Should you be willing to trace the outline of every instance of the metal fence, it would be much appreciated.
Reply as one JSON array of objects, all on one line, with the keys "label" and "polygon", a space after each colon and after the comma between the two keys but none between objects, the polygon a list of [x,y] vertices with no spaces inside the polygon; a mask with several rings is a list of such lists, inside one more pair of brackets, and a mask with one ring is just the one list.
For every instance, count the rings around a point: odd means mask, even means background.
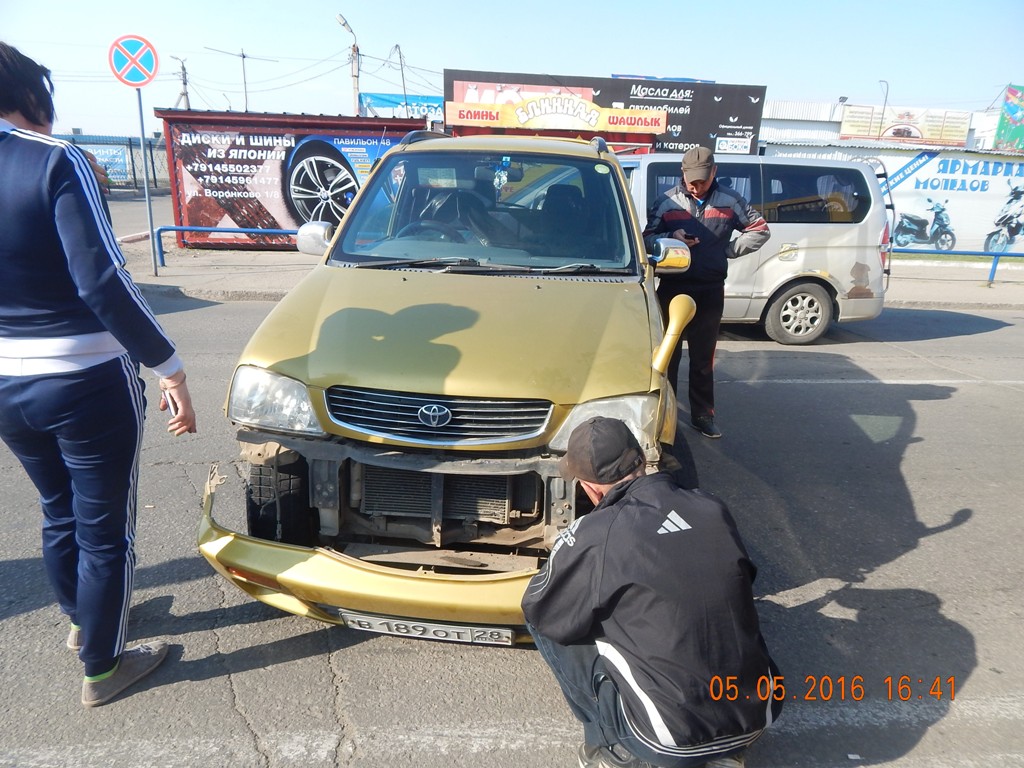
[{"label": "metal fence", "polygon": [[988,280],[990,285],[994,282],[998,266],[1001,258],[1024,258],[1024,252],[1017,253],[1013,252],[975,251],[956,250],[951,251],[903,248],[893,248],[891,253],[895,254],[921,256],[922,255],[959,256],[983,257],[992,259]]},{"label": "metal fence", "polygon": [[59,135],[58,137],[92,153],[102,165],[106,168],[112,189],[129,189],[142,190],[145,183],[144,162],[148,170],[150,190],[165,189],[170,186],[170,174],[164,138],[147,138],[143,147],[139,137],[82,135]]}]

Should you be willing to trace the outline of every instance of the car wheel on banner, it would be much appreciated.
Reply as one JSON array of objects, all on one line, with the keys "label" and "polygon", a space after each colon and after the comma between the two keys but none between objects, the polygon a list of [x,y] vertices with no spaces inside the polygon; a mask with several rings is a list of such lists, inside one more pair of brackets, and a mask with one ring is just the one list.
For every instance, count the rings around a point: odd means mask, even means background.
[{"label": "car wheel on banner", "polygon": [[288,162],[283,176],[285,200],[289,210],[299,222],[324,221],[337,226],[355,195],[358,186],[354,173],[340,152],[327,142],[316,140],[301,144],[294,150]]}]

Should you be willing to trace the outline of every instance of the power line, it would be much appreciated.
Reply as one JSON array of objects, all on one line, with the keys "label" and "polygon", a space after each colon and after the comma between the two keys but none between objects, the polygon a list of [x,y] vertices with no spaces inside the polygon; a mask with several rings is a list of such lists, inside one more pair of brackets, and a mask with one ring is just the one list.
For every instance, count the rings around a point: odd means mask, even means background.
[{"label": "power line", "polygon": [[[302,72],[322,64],[337,62],[336,56],[346,51],[341,51],[323,59],[319,59],[308,65],[281,75],[278,75],[261,80],[253,81],[249,84],[256,85],[260,85],[283,79],[292,77]],[[207,79],[204,82],[211,83],[215,83],[219,85],[227,85],[232,83],[228,81],[219,81]],[[344,66],[350,63],[350,59],[347,59],[339,65]],[[333,67],[330,71],[334,71]]]},{"label": "power line", "polygon": [[[348,65],[345,63],[324,72],[305,79],[263,89],[248,89],[247,93],[264,93],[274,91],[281,90],[317,80],[341,69]],[[193,83],[199,82],[207,87],[220,89],[220,84],[215,81],[208,81],[194,77],[189,81]],[[228,93],[243,93],[242,90],[235,88],[224,88],[223,90]]]},{"label": "power line", "polygon": [[243,111],[248,112],[248,88],[246,76],[246,71],[245,60],[248,58],[253,58],[257,60],[276,62],[276,60],[247,56],[242,48],[239,54],[207,47],[207,49],[216,52],[240,57],[242,62],[243,89],[244,97],[244,107]]},{"label": "power line", "polygon": [[281,90],[322,78],[327,75],[337,71],[348,65],[346,64],[342,64],[338,66],[318,75],[299,81],[269,88],[253,90],[252,93],[264,93],[274,91]]},{"label": "power line", "polygon": [[1004,101],[1006,92],[1010,86],[1010,84],[1008,84],[1003,86],[1002,85],[999,93],[985,111],[991,110],[997,101]]}]

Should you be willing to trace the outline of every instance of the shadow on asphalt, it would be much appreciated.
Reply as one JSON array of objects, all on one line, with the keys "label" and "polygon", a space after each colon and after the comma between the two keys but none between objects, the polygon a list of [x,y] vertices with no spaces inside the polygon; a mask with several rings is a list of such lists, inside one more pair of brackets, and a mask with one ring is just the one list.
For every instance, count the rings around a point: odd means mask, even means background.
[{"label": "shadow on asphalt", "polygon": [[[0,560],[0,584],[19,584],[19,589],[7,591],[0,605],[0,621],[37,610],[55,604],[55,599],[40,556],[10,560]],[[134,584],[136,591],[164,586],[171,588],[176,585],[216,575],[203,558],[198,553],[193,557],[173,559],[153,566],[140,567],[136,571]],[[154,598],[150,603],[164,598]]]},{"label": "shadow on asphalt", "polygon": [[[905,342],[970,336],[993,332],[1009,326],[1009,323],[963,311],[920,308],[890,308],[884,308],[882,315],[875,319],[842,324],[834,323],[820,339],[810,346],[826,346],[865,341],[865,336],[871,340],[886,342]],[[749,324],[722,324],[720,339],[758,342],[775,345],[761,326]],[[794,349],[800,346],[777,345],[781,349]]]},{"label": "shadow on asphalt", "polygon": [[186,312],[218,305],[218,302],[190,297],[184,294],[177,287],[150,284],[146,284],[144,279],[135,279],[136,283],[145,296],[147,302],[155,315],[159,316]]},{"label": "shadow on asphalt", "polygon": [[[959,537],[972,520],[972,509],[927,509],[928,526],[920,520],[901,468],[907,448],[924,440],[917,427],[916,402],[952,399],[956,388],[929,384],[882,383],[844,355],[819,351],[812,359],[820,377],[852,382],[838,395],[833,388],[791,384],[785,372],[800,369],[808,379],[808,352],[772,343],[764,348],[734,353],[720,348],[716,366],[720,381],[717,396],[723,440],[707,440],[681,424],[674,451],[683,465],[689,451],[702,488],[718,495],[729,505],[759,573],[755,586],[764,634],[786,680],[786,706],[779,721],[751,751],[751,759],[766,765],[834,765],[838,755],[859,755],[857,765],[881,765],[904,756],[949,713],[949,677],[959,696],[978,663],[971,631],[944,615],[939,596],[923,589],[885,589],[866,586],[873,573],[915,551],[930,536]],[[963,315],[970,331],[983,332],[1000,324]],[[904,674],[912,681],[910,699],[902,703],[895,688]],[[862,699],[854,701],[851,686],[856,679]],[[928,693],[937,678],[943,697]],[[681,403],[680,420],[687,421],[686,402]],[[920,320],[930,313],[914,310],[909,313]],[[929,583],[931,574],[921,574],[921,583]]]}]

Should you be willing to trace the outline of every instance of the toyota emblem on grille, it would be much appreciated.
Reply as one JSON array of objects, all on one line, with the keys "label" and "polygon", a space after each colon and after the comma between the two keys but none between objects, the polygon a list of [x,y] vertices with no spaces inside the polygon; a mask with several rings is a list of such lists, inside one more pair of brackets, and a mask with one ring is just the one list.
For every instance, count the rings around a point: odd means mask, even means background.
[{"label": "toyota emblem on grille", "polygon": [[420,422],[429,427],[436,428],[445,426],[452,420],[452,413],[447,407],[437,404],[428,404],[419,408],[417,415]]}]

